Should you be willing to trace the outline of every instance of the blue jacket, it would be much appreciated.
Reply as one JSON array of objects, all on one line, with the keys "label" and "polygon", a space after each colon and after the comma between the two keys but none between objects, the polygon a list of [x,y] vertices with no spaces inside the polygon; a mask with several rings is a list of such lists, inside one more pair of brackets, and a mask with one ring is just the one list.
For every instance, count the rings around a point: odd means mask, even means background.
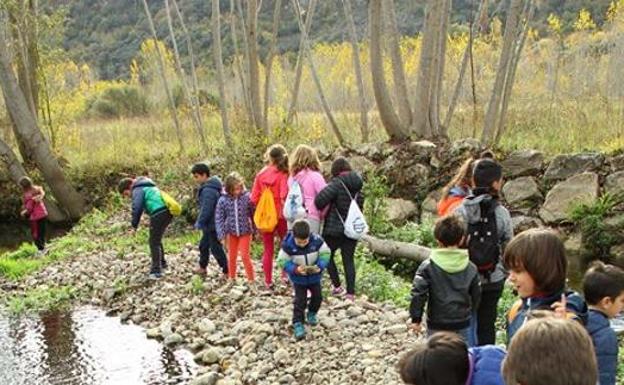
[{"label": "blue jacket", "polygon": [[501,374],[501,369],[502,363],[506,355],[506,351],[502,348],[494,345],[486,345],[469,349],[470,369],[469,378],[466,385],[505,385],[504,381]]},{"label": "blue jacket", "polygon": [[136,229],[139,225],[141,217],[144,211],[151,217],[168,209],[160,194],[160,192],[153,181],[146,177],[138,177],[132,185],[132,216],[131,223],[132,227]]},{"label": "blue jacket", "polygon": [[221,181],[218,177],[215,176],[200,185],[197,195],[199,210],[198,217],[194,228],[206,231],[216,231],[215,216],[215,210],[218,202],[221,196],[223,187]]},{"label": "blue jacket", "polygon": [[[507,342],[509,343],[515,334],[525,323],[528,313],[533,310],[551,310],[551,305],[560,300],[564,290],[545,297],[531,297],[518,300],[512,307],[507,315]],[[583,325],[587,325],[588,313],[588,308],[583,298],[577,293],[573,291],[565,291],[567,302],[567,306],[568,318],[573,319],[579,322]]]},{"label": "blue jacket", "polygon": [[593,341],[594,346],[597,358],[600,379],[599,382],[600,385],[616,385],[616,377],[618,357],[618,341],[616,333],[611,327],[608,317],[601,312],[590,308],[587,325],[586,327]]},{"label": "blue jacket", "polygon": [[[302,248],[296,245],[294,235],[290,232],[283,242],[278,258],[278,263],[288,274],[292,284],[305,286],[317,284],[321,282],[322,272],[327,268],[330,258],[330,249],[319,235],[311,233],[309,242],[307,246]],[[317,266],[321,269],[319,273],[315,274],[301,275],[296,272],[297,266]]]}]

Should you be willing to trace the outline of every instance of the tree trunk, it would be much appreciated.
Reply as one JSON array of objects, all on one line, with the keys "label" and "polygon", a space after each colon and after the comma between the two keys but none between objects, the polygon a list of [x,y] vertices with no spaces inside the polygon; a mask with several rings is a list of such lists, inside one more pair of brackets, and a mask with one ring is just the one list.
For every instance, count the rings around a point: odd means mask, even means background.
[{"label": "tree trunk", "polygon": [[229,123],[227,108],[227,97],[225,89],[225,77],[222,54],[221,41],[220,10],[220,0],[212,0],[212,23],[213,45],[213,56],[217,75],[217,79],[220,97],[220,103],[219,103],[222,121],[222,125],[226,144],[229,148],[233,148],[233,141]]},{"label": "tree trunk", "polygon": [[357,33],[351,4],[351,0],[342,0],[344,10],[345,14],[350,41],[352,48],[352,56],[357,85],[360,108],[360,126],[362,138],[362,142],[367,143],[369,140],[368,109],[366,100],[360,53],[360,49],[358,43]]},{"label": "tree trunk", "polygon": [[174,56],[176,68],[184,96],[191,108],[191,117],[199,137],[203,149],[206,154],[209,150],[206,140],[203,127],[201,121],[199,110],[194,102],[188,87],[185,73],[181,61],[178,47],[173,25],[169,0],[165,0],[165,4],[168,28],[174,52]]},{"label": "tree trunk", "polygon": [[177,111],[173,98],[173,97],[166,75],[164,58],[158,43],[158,39],[152,17],[148,5],[147,0],[143,0],[143,3],[151,33],[155,43],[155,47],[157,55],[157,62],[159,70],[159,74],[168,99],[168,103],[174,124],[179,147],[179,152],[182,153],[184,149],[182,134],[178,118]]},{"label": "tree trunk", "polygon": [[382,123],[392,142],[400,142],[409,138],[409,132],[406,128],[402,126],[398,116],[393,106],[385,78],[381,45],[382,25],[382,0],[370,0],[369,7],[370,50],[370,62],[373,87],[375,98]]},{"label": "tree trunk", "polygon": [[[292,0],[295,11],[297,14],[297,19],[304,43],[304,47],[305,53],[309,62],[312,77],[316,86],[319,98],[323,109],[330,123],[331,128],[339,143],[342,147],[349,148],[340,130],[325,96],[319,76],[315,66],[311,50],[305,25],[301,16],[301,9],[299,4],[299,0]],[[310,0],[310,7],[313,8],[317,0]]]},{"label": "tree trunk", "polygon": [[434,68],[435,69],[433,74],[434,80],[432,91],[431,104],[432,108],[431,113],[432,131],[433,137],[445,136],[447,135],[446,130],[442,127],[440,114],[441,106],[441,101],[443,89],[444,72],[446,61],[447,33],[450,14],[451,0],[444,0],[443,5],[443,12],[441,13],[440,30],[438,34],[438,45],[436,58]]},{"label": "tree trunk", "polygon": [[[294,84],[293,87],[293,91],[291,95],[291,102],[289,107],[286,121],[286,125],[290,125],[292,123],[297,107],[303,68],[303,64],[305,52],[305,40],[302,32],[300,40],[298,55],[296,64]],[[309,1],[308,8],[306,14],[305,30],[306,34],[309,33],[314,15],[316,1]],[[301,15],[297,16],[301,18]]]},{"label": "tree trunk", "polygon": [[[243,94],[243,102],[249,121],[253,121],[253,114],[251,110],[251,104],[245,76],[246,71],[243,70],[241,62],[241,56],[238,44],[238,35],[236,25],[237,17],[235,7],[235,0],[230,0],[230,25],[231,35],[234,51],[234,63],[235,73],[237,73],[241,84],[241,90]],[[237,3],[239,7],[241,3]],[[244,52],[247,52],[246,48]],[[247,63],[246,59],[244,63]]]},{"label": "tree trunk", "polygon": [[362,240],[365,245],[374,253],[393,258],[403,258],[418,262],[422,262],[428,258],[431,253],[431,249],[411,243],[380,239],[366,234]]},{"label": "tree trunk", "polygon": [[392,68],[394,83],[394,88],[399,117],[401,121],[402,126],[409,127],[412,123],[412,113],[408,95],[407,84],[402,56],[400,48],[400,32],[397,25],[394,0],[385,0],[382,5],[387,26],[385,35],[388,43],[392,64]]},{"label": "tree trunk", "polygon": [[275,0],[275,6],[273,16],[273,24],[272,29],[271,42],[267,59],[265,79],[265,84],[263,124],[266,137],[270,135],[269,118],[270,96],[270,88],[271,82],[273,61],[275,56],[277,53],[277,46],[279,27],[281,16],[282,0]]},{"label": "tree trunk", "polygon": [[28,150],[54,195],[63,208],[67,210],[71,219],[79,219],[85,211],[86,203],[84,199],[67,181],[59,163],[52,153],[49,145],[39,128],[32,112],[29,108],[25,97],[18,84],[14,74],[8,53],[9,48],[7,42],[0,31],[0,86],[3,92],[5,102],[14,120],[16,128],[21,137],[25,139]]},{"label": "tree trunk", "polygon": [[495,131],[501,109],[501,104],[507,76],[514,49],[514,45],[518,32],[519,18],[523,0],[511,0],[508,10],[501,54],[496,77],[484,122],[484,126],[481,139],[482,143],[491,144],[495,141]]},{"label": "tree trunk", "polygon": [[247,43],[249,62],[249,70],[248,77],[250,94],[251,106],[253,116],[254,124],[257,129],[261,129],[263,120],[262,113],[262,109],[260,93],[260,85],[259,62],[258,54],[257,31],[258,9],[258,0],[247,0]]}]

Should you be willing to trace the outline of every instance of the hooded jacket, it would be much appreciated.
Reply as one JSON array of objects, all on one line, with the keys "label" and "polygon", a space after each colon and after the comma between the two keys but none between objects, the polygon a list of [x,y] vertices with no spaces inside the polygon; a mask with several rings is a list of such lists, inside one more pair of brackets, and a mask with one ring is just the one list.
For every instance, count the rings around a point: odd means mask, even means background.
[{"label": "hooded jacket", "polygon": [[152,180],[146,177],[139,177],[134,182],[132,186],[132,216],[131,225],[136,229],[139,225],[141,217],[144,211],[151,217],[162,212],[167,210],[166,204],[162,198],[160,191]]},{"label": "hooded jacket", "polygon": [[[482,285],[497,283],[501,282],[506,279],[507,273],[503,265],[502,258],[504,249],[509,241],[513,238],[513,226],[510,213],[506,208],[499,204],[495,210],[495,214],[497,227],[497,231],[501,247],[501,254],[497,265],[494,271],[490,275],[488,279],[481,274],[481,281]],[[484,202],[490,202],[494,199],[489,193],[477,196],[470,196],[465,198],[455,211],[455,214],[459,215],[468,224],[472,224],[476,223],[480,220],[481,214],[480,204]]]},{"label": "hooded jacket", "polygon": [[279,219],[283,219],[283,206],[288,193],[288,174],[277,169],[273,164],[265,167],[256,175],[251,192],[251,200],[255,207],[258,203],[263,192],[267,188],[269,188],[273,194],[275,206]]},{"label": "hooded jacket", "polygon": [[430,257],[420,265],[414,277],[410,310],[411,321],[419,324],[422,320],[425,304],[427,304],[427,325],[429,329],[438,330],[460,330],[469,326],[473,311],[478,306],[481,297],[480,282],[478,271],[475,265],[469,261],[467,250],[459,249],[434,249]]},{"label": "hooded jacket", "polygon": [[506,355],[506,351],[500,347],[492,345],[485,345],[485,346],[470,348],[469,353],[470,368],[469,377],[465,385],[505,385],[501,372],[502,363]]},{"label": "hooded jacket", "polygon": [[450,189],[447,198],[442,199],[438,202],[437,207],[438,216],[444,216],[455,211],[455,210],[463,201],[466,197],[470,195],[470,190],[461,186],[457,186]]},{"label": "hooded jacket", "polygon": [[330,182],[315,198],[314,203],[317,209],[322,211],[328,209],[323,231],[323,237],[339,237],[344,236],[344,228],[343,221],[347,216],[351,202],[351,197],[355,198],[358,205],[362,210],[364,199],[361,192],[363,185],[363,181],[358,173],[353,171],[340,174],[339,176],[333,178]]},{"label": "hooded jacket", "polygon": [[244,191],[240,196],[236,197],[229,195],[221,196],[216,207],[216,211],[215,218],[217,235],[218,239],[224,239],[226,235],[230,235],[239,236],[252,234],[254,230],[253,221],[254,207],[250,200],[250,194]]},{"label": "hooded jacket", "polygon": [[200,229],[204,231],[216,231],[215,216],[215,210],[222,193],[223,188],[221,180],[217,176],[213,176],[205,182],[200,185],[197,196],[199,207],[199,212],[195,227],[196,229]]},{"label": "hooded jacket", "polygon": [[297,181],[301,188],[304,202],[304,206],[307,212],[307,217],[318,221],[322,221],[322,211],[318,209],[314,203],[316,197],[327,185],[324,178],[320,172],[307,169],[305,169],[298,172],[295,176],[288,179],[288,185],[290,186],[293,180]]},{"label": "hooded jacket", "polygon": [[[293,284],[305,286],[319,284],[321,281],[323,271],[327,268],[330,258],[330,249],[319,235],[315,234],[310,235],[309,243],[304,247],[299,247],[296,243],[293,233],[289,233],[283,242],[278,257],[278,263],[289,276],[289,278]],[[296,272],[297,266],[319,266],[320,272],[316,274],[301,275]]]},{"label": "hooded jacket", "polygon": [[24,208],[27,212],[30,221],[38,221],[47,217],[48,213],[43,200],[37,201],[34,199],[38,196],[43,196],[43,191],[38,187],[34,187],[29,191],[25,192],[23,196],[23,204]]},{"label": "hooded jacket", "polygon": [[566,291],[562,290],[546,296],[536,297],[530,297],[519,299],[512,307],[507,315],[507,339],[509,343],[517,331],[523,326],[527,319],[528,314],[533,310],[552,310],[551,305],[561,300],[562,295],[565,294],[567,301],[567,308],[568,318],[573,319],[579,322],[583,325],[587,325],[588,315],[588,308],[583,298],[577,293],[573,291]]},{"label": "hooded jacket", "polygon": [[594,346],[597,359],[600,379],[599,382],[600,385],[616,385],[616,375],[618,363],[618,355],[619,351],[618,340],[616,333],[611,327],[610,322],[607,316],[598,310],[589,309],[588,320],[586,327],[592,339]]}]

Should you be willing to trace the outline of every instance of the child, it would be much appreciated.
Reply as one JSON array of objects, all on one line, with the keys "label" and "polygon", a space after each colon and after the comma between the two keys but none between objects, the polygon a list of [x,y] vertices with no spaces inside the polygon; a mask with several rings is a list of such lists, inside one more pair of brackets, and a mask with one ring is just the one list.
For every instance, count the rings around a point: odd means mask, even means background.
[{"label": "child", "polygon": [[216,213],[215,215],[217,236],[220,242],[227,241],[228,257],[228,275],[231,280],[236,279],[237,259],[239,253],[241,255],[247,278],[249,282],[255,281],[255,274],[250,255],[250,247],[253,231],[253,213],[254,209],[250,199],[249,193],[245,190],[243,178],[237,173],[233,172],[225,178],[225,188],[226,194],[220,198],[216,207]]},{"label": "child", "polygon": [[480,300],[480,280],[478,272],[474,264],[469,261],[467,250],[459,248],[465,238],[465,230],[464,225],[460,219],[454,216],[439,218],[435,225],[434,234],[441,248],[433,250],[430,257],[420,265],[414,279],[410,312],[413,324],[412,329],[420,332],[423,310],[427,302],[427,332],[429,336],[438,331],[452,331],[462,336],[467,344],[472,347],[476,345],[474,333],[470,325],[472,315]]},{"label": "child", "polygon": [[[264,190],[269,189],[273,195],[275,208],[278,218],[277,224],[273,232],[261,232],[264,249],[262,262],[265,279],[265,285],[268,290],[273,289],[273,261],[275,252],[274,247],[274,242],[276,235],[282,241],[286,235],[287,231],[287,223],[283,216],[283,207],[288,191],[288,184],[287,184],[289,168],[288,158],[286,150],[281,144],[275,144],[268,149],[265,155],[265,162],[268,164],[256,175],[251,192],[251,200],[256,207]],[[285,280],[285,276],[281,277]]]},{"label": "child", "polygon": [[321,224],[323,213],[315,207],[314,201],[319,192],[325,188],[327,184],[320,171],[320,163],[316,151],[312,147],[305,145],[299,145],[292,154],[290,158],[291,162],[290,169],[290,177],[287,184],[291,186],[294,180],[298,183],[302,191],[304,207],[306,210],[306,217],[313,233],[320,233]]},{"label": "child", "polygon": [[120,181],[118,186],[118,190],[120,194],[132,200],[132,208],[131,231],[136,232],[140,222],[143,212],[146,211],[150,218],[149,242],[151,257],[151,266],[149,275],[149,279],[156,280],[161,278],[163,270],[167,268],[167,264],[162,240],[164,234],[173,217],[169,211],[158,189],[152,180],[146,177],[140,177],[136,179],[125,178]]},{"label": "child", "polygon": [[546,229],[531,229],[521,233],[510,242],[505,250],[504,259],[505,266],[510,272],[509,280],[521,298],[512,307],[507,316],[507,337],[510,342],[515,334],[525,323],[528,313],[534,310],[552,310],[561,306],[561,301],[564,297],[566,317],[574,319],[585,325],[587,318],[587,307],[581,296],[574,292],[565,290],[567,267],[567,261],[563,243],[553,231]]},{"label": "child", "polygon": [[589,314],[587,328],[593,341],[598,362],[600,385],[615,385],[619,351],[617,335],[610,326],[609,320],[619,315],[624,308],[624,271],[617,267],[599,262],[595,262],[584,275],[583,288],[585,299],[589,306]]},{"label": "child", "polygon": [[[513,227],[509,211],[499,203],[499,192],[502,186],[502,167],[492,159],[486,158],[476,161],[473,170],[473,184],[474,188],[471,195],[465,199],[455,212],[467,223],[469,236],[467,242],[470,259],[477,266],[481,279],[481,300],[477,310],[477,336],[479,345],[495,344],[495,325],[498,302],[501,297],[506,277],[506,273],[501,262],[502,251],[513,236]],[[474,237],[475,233],[482,234]]]},{"label": "child", "polygon": [[426,342],[418,344],[414,349],[401,358],[398,368],[402,379],[406,384],[417,385],[505,385],[501,373],[501,366],[505,356],[505,352],[502,348],[491,345],[473,348],[467,348],[465,341],[456,334],[448,332],[440,332],[431,336]]},{"label": "child", "polygon": [[[303,323],[305,317],[309,325],[314,326],[318,324],[317,315],[322,302],[322,292],[321,283],[322,273],[329,263],[330,253],[329,248],[318,234],[311,233],[309,224],[303,219],[294,222],[291,233],[289,233],[283,243],[279,254],[278,263],[288,274],[290,279],[294,286],[295,292],[293,316],[293,326],[295,338],[299,340],[305,338],[306,333]],[[312,294],[308,305],[308,290]],[[306,304],[308,308],[307,318],[305,316]]]},{"label": "child", "polygon": [[45,196],[45,193],[42,187],[34,185],[32,181],[29,177],[24,176],[18,181],[23,190],[23,209],[20,214],[24,217],[28,217],[30,223],[31,233],[34,242],[38,250],[38,255],[44,254],[45,246],[46,220],[48,213],[43,200]]},{"label": "child", "polygon": [[318,210],[329,209],[325,222],[323,232],[323,237],[331,250],[331,257],[328,269],[333,286],[332,295],[341,295],[345,292],[341,286],[340,277],[334,259],[335,252],[340,248],[347,283],[346,298],[352,302],[355,298],[355,286],[356,274],[354,257],[357,241],[349,238],[344,233],[344,226],[343,221],[347,216],[351,202],[351,197],[355,198],[359,207],[363,207],[364,199],[361,193],[363,181],[359,174],[353,171],[347,159],[340,157],[333,161],[331,168],[332,180],[316,197],[314,202]]},{"label": "child", "polygon": [[529,320],[510,344],[502,369],[503,377],[506,384],[511,385],[596,385],[598,380],[596,359],[594,355],[591,339],[584,328],[576,322],[553,318],[543,318]]},{"label": "child", "polygon": [[224,275],[227,276],[228,272],[228,264],[224,249],[217,235],[215,219],[215,209],[222,193],[222,184],[220,179],[216,176],[211,177],[210,170],[207,164],[201,163],[197,163],[192,167],[191,172],[195,181],[199,186],[197,197],[199,208],[199,213],[195,224],[195,228],[202,231],[202,236],[199,246],[200,254],[199,265],[195,272],[202,276],[206,276],[206,270],[211,253],[217,261]]}]

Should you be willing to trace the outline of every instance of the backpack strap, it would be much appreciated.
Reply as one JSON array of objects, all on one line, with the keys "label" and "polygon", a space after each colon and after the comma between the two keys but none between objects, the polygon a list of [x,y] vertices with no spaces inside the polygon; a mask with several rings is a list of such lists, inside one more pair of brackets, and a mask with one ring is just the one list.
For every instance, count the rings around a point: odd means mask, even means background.
[{"label": "backpack strap", "polygon": [[349,196],[351,200],[353,200],[357,197],[358,193],[356,193],[355,197],[351,195],[351,193],[350,191],[344,182],[339,177],[337,178],[344,188]]},{"label": "backpack strap", "polygon": [[522,300],[518,299],[512,306],[509,311],[507,315],[507,322],[510,324],[517,316],[522,306]]}]

